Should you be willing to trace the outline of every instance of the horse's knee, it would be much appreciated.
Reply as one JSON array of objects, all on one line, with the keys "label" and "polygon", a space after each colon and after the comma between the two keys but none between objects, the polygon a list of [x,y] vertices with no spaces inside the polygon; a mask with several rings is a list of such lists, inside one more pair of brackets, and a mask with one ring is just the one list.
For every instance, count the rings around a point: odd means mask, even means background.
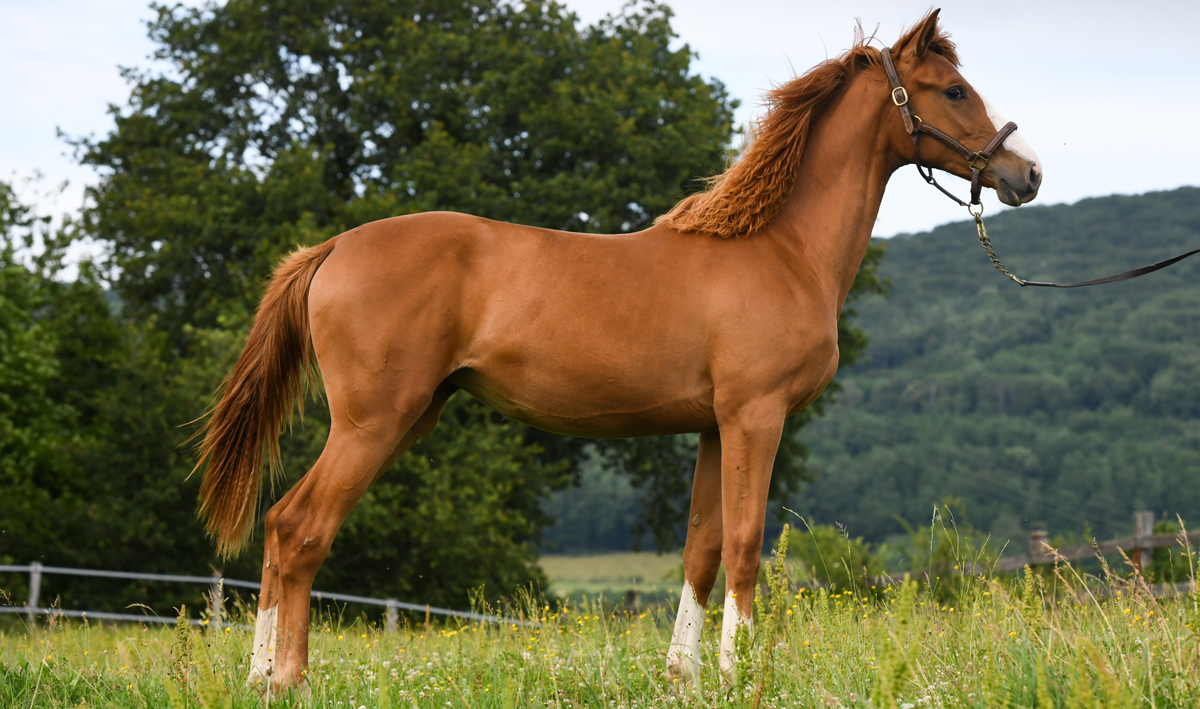
[{"label": "horse's knee", "polygon": [[737,535],[728,541],[723,552],[726,570],[727,584],[732,588],[740,589],[753,587],[757,583],[759,569],[761,561],[762,537],[761,533],[757,535]]},{"label": "horse's knee", "polygon": [[719,544],[702,546],[698,544],[685,548],[682,556],[685,570],[689,574],[694,573],[702,575],[710,572],[714,577],[721,562],[721,548]]},{"label": "horse's knee", "polygon": [[683,558],[685,578],[691,585],[701,606],[706,604],[717,577],[721,561],[721,549],[719,543],[715,545],[695,545],[685,548]]}]

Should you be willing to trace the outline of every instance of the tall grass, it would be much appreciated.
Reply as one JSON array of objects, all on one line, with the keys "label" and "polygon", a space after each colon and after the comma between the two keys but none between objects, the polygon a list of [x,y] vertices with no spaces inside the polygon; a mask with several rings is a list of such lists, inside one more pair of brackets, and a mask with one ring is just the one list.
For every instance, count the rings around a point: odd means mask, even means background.
[{"label": "tall grass", "polygon": [[1188,707],[1200,705],[1200,614],[1194,595],[1157,599],[1133,576],[1086,577],[1068,565],[1010,580],[957,577],[954,597],[946,600],[925,580],[857,592],[793,591],[783,541],[768,571],[765,592],[756,599],[756,630],[744,649],[736,683],[723,684],[716,666],[720,609],[713,605],[702,641],[700,682],[667,681],[663,671],[673,612],[664,608],[631,616],[601,612],[602,603],[552,608],[530,597],[505,610],[541,626],[477,624],[427,627],[420,620],[392,634],[370,624],[321,618],[314,625],[307,692],[267,697],[243,686],[252,637],[251,627],[156,628],[49,622],[29,632],[16,626],[0,634],[0,706],[9,707],[292,707],[640,707],[972,707]]}]

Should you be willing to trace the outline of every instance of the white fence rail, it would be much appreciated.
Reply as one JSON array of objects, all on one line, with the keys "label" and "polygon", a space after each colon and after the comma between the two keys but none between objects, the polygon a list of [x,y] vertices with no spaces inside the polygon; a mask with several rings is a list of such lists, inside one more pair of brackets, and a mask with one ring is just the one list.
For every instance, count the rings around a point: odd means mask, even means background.
[{"label": "white fence rail", "polygon": [[[174,623],[177,619],[170,617],[40,607],[42,577],[47,574],[210,585],[209,602],[209,617],[220,624],[223,610],[223,586],[258,590],[262,587],[258,582],[226,578],[217,573],[211,576],[189,576],[47,566],[35,561],[27,565],[0,565],[0,573],[29,573],[28,599],[24,606],[0,606],[0,614],[24,614],[31,623],[40,615],[57,615],[69,617],[148,623]],[[529,621],[405,602],[394,599],[385,599],[313,590],[311,596],[315,599],[386,607],[386,626],[389,631],[395,631],[398,624],[398,611],[404,610],[484,622],[538,625]],[[189,619],[194,626],[208,622],[198,619]]]}]

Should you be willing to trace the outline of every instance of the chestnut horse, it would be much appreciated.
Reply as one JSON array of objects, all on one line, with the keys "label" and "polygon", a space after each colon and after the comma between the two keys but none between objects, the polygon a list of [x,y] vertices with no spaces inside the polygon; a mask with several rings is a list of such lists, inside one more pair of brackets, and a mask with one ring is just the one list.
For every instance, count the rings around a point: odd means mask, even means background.
[{"label": "chestnut horse", "polygon": [[[314,467],[267,513],[261,592],[250,680],[286,687],[302,682],[307,666],[311,584],[341,524],[367,488],[436,423],[447,399],[461,388],[512,419],[555,433],[592,437],[625,437],[699,432],[700,439],[684,558],[685,580],[667,663],[669,674],[695,677],[703,612],[722,561],[727,575],[718,665],[727,676],[733,669],[737,626],[749,624],[762,547],[769,481],[785,418],[815,400],[837,371],[837,320],[868,243],[890,174],[914,160],[914,149],[882,67],[881,52],[859,37],[850,51],[771,91],[765,115],[741,157],[703,193],[688,197],[643,233],[611,235],[569,233],[491,221],[457,213],[424,213],[373,222],[291,255],[276,269],[245,346],[209,422],[199,464],[206,466],[199,510],[223,554],[235,553],[249,537],[261,483],[264,448],[276,458],[278,434],[316,357],[332,418],[328,442]],[[939,29],[934,10],[892,47],[895,63],[915,114],[967,145],[982,147],[1004,122],[960,74],[954,46]],[[1032,150],[1014,133],[992,156],[981,179],[1009,205],[1033,200],[1042,174]],[[920,148],[923,163],[968,178],[971,171],[956,151],[929,140]]]}]

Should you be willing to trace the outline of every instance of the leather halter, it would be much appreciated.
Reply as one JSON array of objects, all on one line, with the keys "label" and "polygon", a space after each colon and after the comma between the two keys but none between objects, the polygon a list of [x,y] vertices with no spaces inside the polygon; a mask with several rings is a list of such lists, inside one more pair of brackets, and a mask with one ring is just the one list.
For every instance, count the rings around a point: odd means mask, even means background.
[{"label": "leather halter", "polygon": [[[891,100],[899,108],[905,128],[912,138],[915,164],[921,177],[961,206],[979,205],[982,188],[981,175],[994,151],[1018,128],[1011,120],[1001,128],[982,150],[973,151],[955,138],[920,119],[911,109],[908,93],[901,83],[888,47],[881,49],[884,69],[891,87]],[[922,133],[934,137],[960,154],[972,169],[970,203],[963,201],[941,186],[933,176],[933,168],[923,166],[920,158],[919,143]]]}]

